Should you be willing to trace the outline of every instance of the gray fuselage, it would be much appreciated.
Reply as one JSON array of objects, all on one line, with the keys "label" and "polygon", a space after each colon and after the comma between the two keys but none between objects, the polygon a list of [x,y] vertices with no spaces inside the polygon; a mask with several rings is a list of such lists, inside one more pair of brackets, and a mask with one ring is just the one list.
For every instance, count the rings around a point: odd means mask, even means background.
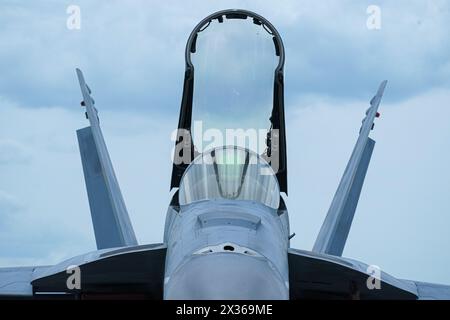
[{"label": "gray fuselage", "polygon": [[287,213],[279,216],[277,210],[254,201],[236,200],[205,200],[182,206],[177,211],[170,207],[167,216],[165,232],[165,241],[168,247],[167,252],[164,283],[164,299],[289,299],[289,288],[287,256],[289,227],[287,221]]}]

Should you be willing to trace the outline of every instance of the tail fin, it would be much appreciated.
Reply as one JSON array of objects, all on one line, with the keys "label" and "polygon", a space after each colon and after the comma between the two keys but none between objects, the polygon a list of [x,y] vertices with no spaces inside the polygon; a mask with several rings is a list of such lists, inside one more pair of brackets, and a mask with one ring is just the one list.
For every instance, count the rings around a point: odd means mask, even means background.
[{"label": "tail fin", "polygon": [[370,102],[371,106],[366,112],[366,116],[363,120],[359,136],[341,180],[313,248],[315,252],[341,256],[348,236],[357,205],[365,177],[374,147],[375,141],[369,138],[369,134],[374,126],[374,119],[379,116],[378,109],[387,81],[383,81],[380,86],[377,93]]},{"label": "tail fin", "polygon": [[97,112],[94,106],[94,101],[91,96],[91,90],[86,84],[81,70],[76,69],[83,97],[82,106],[86,106],[86,114],[91,126],[77,130],[77,134],[91,214],[97,246],[98,249],[137,245],[137,241],[129,217],[120,189],[110,158],[99,124]]}]

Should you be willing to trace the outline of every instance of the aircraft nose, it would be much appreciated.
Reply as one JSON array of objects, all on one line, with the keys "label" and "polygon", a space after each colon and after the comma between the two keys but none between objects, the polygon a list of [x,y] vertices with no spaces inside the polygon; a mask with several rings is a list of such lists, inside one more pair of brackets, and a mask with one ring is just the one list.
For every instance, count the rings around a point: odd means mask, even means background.
[{"label": "aircraft nose", "polygon": [[242,254],[232,253],[215,253],[211,254],[192,256],[171,276],[166,281],[164,292],[165,299],[186,300],[258,300],[275,299],[280,300],[289,299],[289,290],[279,275],[269,264],[265,258],[247,256]]}]

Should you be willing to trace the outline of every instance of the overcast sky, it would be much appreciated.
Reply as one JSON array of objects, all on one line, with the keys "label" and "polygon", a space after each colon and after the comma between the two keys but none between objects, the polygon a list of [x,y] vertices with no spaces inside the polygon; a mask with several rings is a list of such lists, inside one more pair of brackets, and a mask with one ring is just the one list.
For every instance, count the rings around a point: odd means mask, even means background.
[{"label": "overcast sky", "polygon": [[[0,6],[0,266],[53,264],[75,255],[96,249],[75,132],[86,125],[75,70],[80,67],[93,91],[103,130],[139,243],[161,242],[165,215],[169,199],[171,132],[177,125],[184,70],[184,48],[188,35],[197,22],[212,12],[227,8],[249,9],[263,15],[275,25],[282,37],[286,48],[285,91],[288,144],[289,194],[288,205],[294,237],[291,246],[308,250],[312,247],[353,147],[365,111],[380,82],[386,78],[389,82],[372,136],[377,142],[344,255],[377,266],[396,277],[450,284],[450,119],[450,3],[446,1],[353,1],[182,1],[172,2],[131,0],[125,5],[124,1],[3,1]],[[81,30],[69,30],[66,25],[68,5],[78,5],[81,10]],[[381,8],[381,30],[367,29],[367,7],[373,4]]]}]

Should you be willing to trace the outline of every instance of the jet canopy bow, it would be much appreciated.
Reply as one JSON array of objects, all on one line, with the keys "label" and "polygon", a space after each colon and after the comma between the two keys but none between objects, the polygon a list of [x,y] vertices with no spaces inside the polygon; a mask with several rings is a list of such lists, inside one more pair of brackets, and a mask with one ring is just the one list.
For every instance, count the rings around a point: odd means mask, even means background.
[{"label": "jet canopy bow", "polygon": [[[285,55],[282,39],[274,26],[266,18],[249,11],[232,9],[217,12],[203,19],[194,29],[189,37],[185,52],[186,66],[171,180],[172,197],[167,210],[162,243],[138,244],[100,126],[98,113],[91,91],[79,69],[77,73],[89,126],[77,131],[77,135],[93,227],[98,250],[72,258],[52,266],[0,268],[0,298],[57,298],[79,299],[125,297],[156,299],[383,299],[450,299],[450,287],[446,286],[399,279],[379,270],[375,272],[366,264],[342,256],[375,143],[370,135],[387,82],[382,82],[365,115],[352,153],[315,243],[311,251],[294,249],[290,247],[291,232],[286,204],[287,190],[286,134],[284,110],[283,70]],[[248,135],[231,143],[215,142],[203,147],[204,136],[211,137],[211,132],[228,135],[230,129],[248,133],[251,128],[261,129],[263,143],[252,144]]]}]

